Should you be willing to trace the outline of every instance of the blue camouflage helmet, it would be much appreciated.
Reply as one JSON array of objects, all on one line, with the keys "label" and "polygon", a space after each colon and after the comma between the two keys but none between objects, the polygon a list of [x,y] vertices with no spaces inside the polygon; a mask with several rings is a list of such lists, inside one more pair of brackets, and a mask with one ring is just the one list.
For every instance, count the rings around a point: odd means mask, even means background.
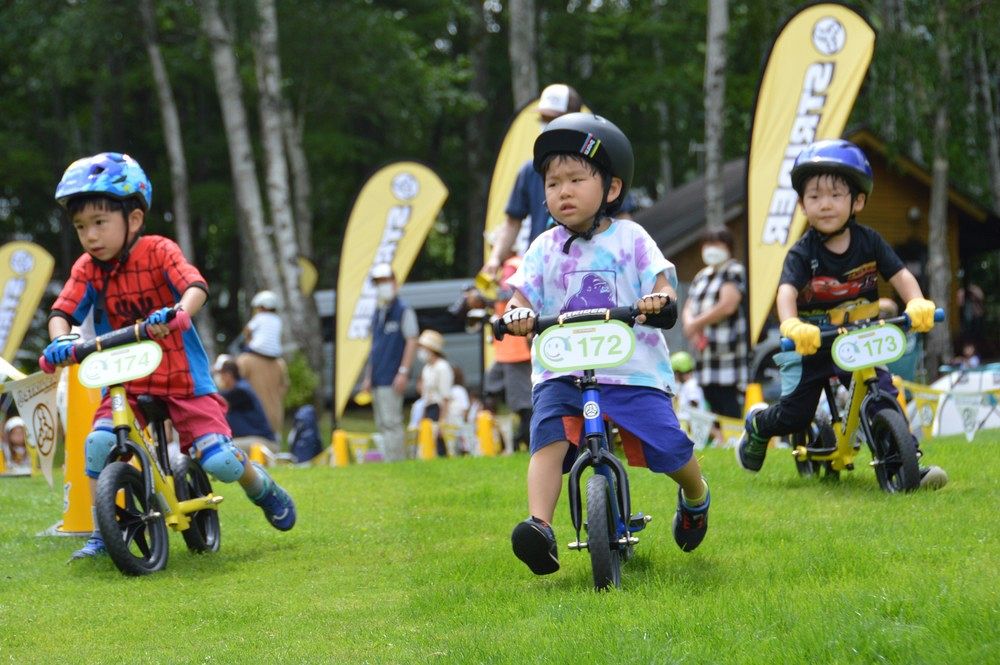
[{"label": "blue camouflage helmet", "polygon": [[103,194],[122,201],[132,198],[136,198],[144,211],[148,211],[151,205],[152,195],[152,185],[139,163],[127,154],[112,152],[105,152],[74,161],[65,171],[56,189],[55,198],[59,205],[65,208],[69,199],[74,196],[82,194]]},{"label": "blue camouflage helmet", "polygon": [[837,174],[849,181],[856,190],[870,195],[873,189],[873,173],[868,160],[863,151],[856,144],[840,139],[815,141],[805,148],[797,156],[790,174],[793,187],[799,196],[802,196],[805,183],[810,176],[820,174]]}]

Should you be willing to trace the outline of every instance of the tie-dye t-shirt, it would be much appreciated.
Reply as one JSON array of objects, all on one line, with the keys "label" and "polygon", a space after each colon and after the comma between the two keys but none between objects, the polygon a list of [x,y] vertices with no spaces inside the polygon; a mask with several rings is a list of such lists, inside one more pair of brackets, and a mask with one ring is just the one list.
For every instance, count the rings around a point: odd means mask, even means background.
[{"label": "tie-dye t-shirt", "polygon": [[[528,301],[532,309],[542,317],[575,310],[633,305],[641,296],[652,292],[659,273],[664,273],[673,289],[677,286],[676,268],[664,256],[644,228],[630,220],[615,220],[607,230],[596,235],[589,241],[579,238],[573,241],[567,255],[561,251],[570,234],[562,225],[549,229],[533,241],[516,273],[508,279],[508,284],[518,290]],[[659,329],[638,325],[634,328],[637,342],[635,352],[627,363],[617,367],[596,370],[599,383],[654,387],[671,393],[674,380],[666,342]],[[579,376],[583,372],[557,373],[543,368],[532,345],[533,385],[558,376],[572,375]]]}]

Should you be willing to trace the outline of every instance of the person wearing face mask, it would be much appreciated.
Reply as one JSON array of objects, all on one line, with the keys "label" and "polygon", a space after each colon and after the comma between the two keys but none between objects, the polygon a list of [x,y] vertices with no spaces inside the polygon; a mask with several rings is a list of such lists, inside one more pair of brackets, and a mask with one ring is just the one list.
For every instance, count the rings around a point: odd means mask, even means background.
[{"label": "person wearing face mask", "polygon": [[[424,417],[438,423],[444,423],[447,417],[454,380],[454,371],[445,358],[443,336],[437,331],[427,329],[419,335],[417,357],[423,365],[421,375],[421,396],[424,401]],[[437,456],[442,457],[448,456],[448,449],[440,427],[436,439]]]},{"label": "person wearing face mask", "polygon": [[397,283],[391,264],[379,263],[372,268],[371,277],[375,292],[377,305],[371,323],[372,342],[370,355],[361,389],[371,392],[373,412],[376,427],[382,438],[384,448],[381,452],[385,461],[405,460],[403,409],[403,396],[416,353],[419,330],[415,311],[397,296]]},{"label": "person wearing face mask", "polygon": [[746,291],[747,281],[744,266],[732,258],[734,243],[731,231],[724,229],[706,231],[702,238],[702,259],[706,265],[692,280],[682,315],[683,331],[690,344],[696,367],[695,376],[704,393],[704,397],[713,413],[736,418],[741,417],[740,394],[748,379],[747,310],[742,306]]}]

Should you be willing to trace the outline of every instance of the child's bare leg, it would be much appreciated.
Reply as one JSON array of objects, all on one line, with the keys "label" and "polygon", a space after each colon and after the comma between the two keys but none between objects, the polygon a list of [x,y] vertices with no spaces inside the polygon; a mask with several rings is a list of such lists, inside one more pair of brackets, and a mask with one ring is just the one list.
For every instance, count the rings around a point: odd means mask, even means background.
[{"label": "child's bare leg", "polygon": [[528,475],[528,495],[529,511],[532,516],[551,524],[555,508],[562,487],[562,465],[570,442],[564,440],[548,445],[532,454],[529,462]]},{"label": "child's bare leg", "polygon": [[682,490],[686,502],[691,505],[695,505],[705,498],[706,492],[706,485],[702,477],[700,467],[696,458],[693,454],[689,461],[682,467],[678,470],[667,474],[679,484]]}]

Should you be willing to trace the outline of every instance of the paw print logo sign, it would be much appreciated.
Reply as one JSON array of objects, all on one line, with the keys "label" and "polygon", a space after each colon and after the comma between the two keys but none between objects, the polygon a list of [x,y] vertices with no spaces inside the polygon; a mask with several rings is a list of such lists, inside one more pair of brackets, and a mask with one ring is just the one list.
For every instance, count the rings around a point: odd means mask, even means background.
[{"label": "paw print logo sign", "polygon": [[825,17],[816,22],[813,29],[812,36],[812,41],[815,48],[822,54],[826,56],[831,56],[839,52],[843,49],[846,42],[846,30],[843,24],[838,20],[832,17]]},{"label": "paw print logo sign", "polygon": [[34,430],[35,442],[40,456],[44,458],[49,456],[53,453],[56,442],[56,433],[55,420],[51,411],[47,405],[43,403],[38,403],[35,408],[32,415],[32,422]]}]

